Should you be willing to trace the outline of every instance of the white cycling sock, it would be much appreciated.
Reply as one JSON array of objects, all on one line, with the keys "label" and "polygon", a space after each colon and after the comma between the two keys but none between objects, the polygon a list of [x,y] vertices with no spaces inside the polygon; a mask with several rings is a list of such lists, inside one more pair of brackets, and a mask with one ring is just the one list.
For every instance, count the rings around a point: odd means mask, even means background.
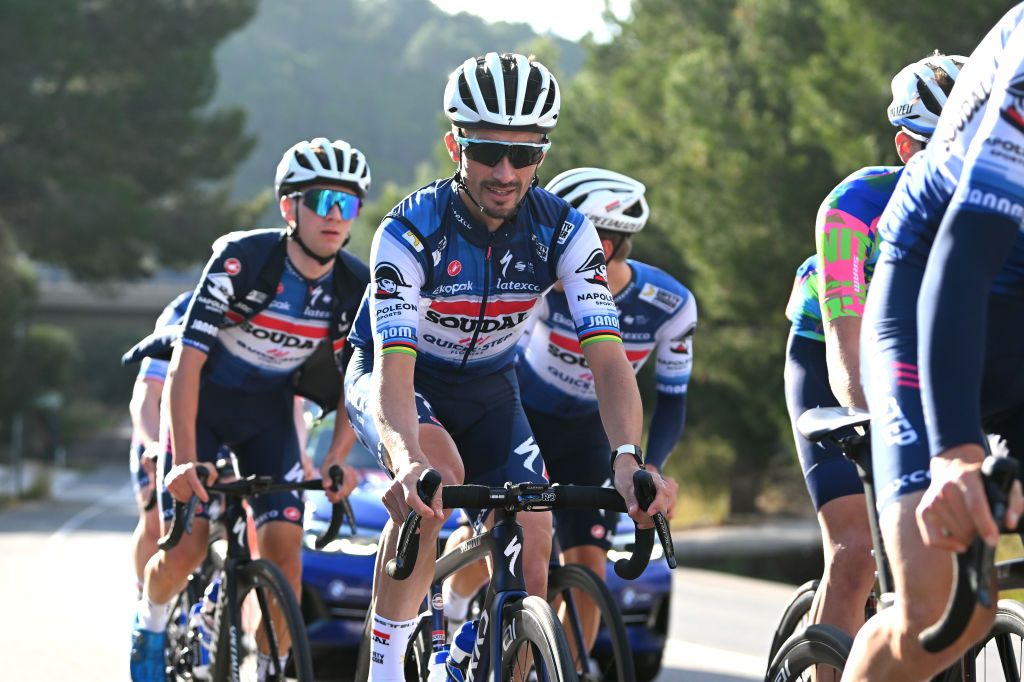
[{"label": "white cycling sock", "polygon": [[164,632],[168,621],[173,600],[162,604],[158,604],[151,601],[148,595],[144,594],[138,603],[138,624],[139,628],[150,632]]},{"label": "white cycling sock", "polygon": [[372,621],[371,644],[371,661],[369,678],[370,682],[404,682],[404,655],[419,619],[415,618],[407,621],[396,622],[382,618],[374,612]]},{"label": "white cycling sock", "polygon": [[[257,667],[257,682],[265,682],[270,671],[272,659],[271,655],[262,652],[258,652]],[[283,673],[287,660],[287,653],[279,658],[278,666],[276,670]]]},{"label": "white cycling sock", "polygon": [[442,585],[442,594],[444,602],[444,613],[450,620],[465,621],[468,613],[468,608],[473,595],[464,596],[454,591],[450,580],[445,580]]}]

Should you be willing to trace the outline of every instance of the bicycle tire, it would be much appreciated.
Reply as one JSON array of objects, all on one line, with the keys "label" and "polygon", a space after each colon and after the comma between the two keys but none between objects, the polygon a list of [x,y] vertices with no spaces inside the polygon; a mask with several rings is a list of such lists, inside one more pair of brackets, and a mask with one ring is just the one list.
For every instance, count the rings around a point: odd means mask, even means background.
[{"label": "bicycle tire", "polygon": [[[288,581],[277,567],[269,561],[258,559],[240,565],[237,570],[237,602],[239,611],[250,593],[255,593],[259,604],[261,629],[268,629],[273,634],[272,622],[266,610],[268,596],[272,597],[278,606],[291,640],[289,652],[289,665],[293,674],[287,678],[282,674],[277,680],[293,679],[303,682],[315,682],[310,651],[300,607]],[[212,678],[214,682],[226,682],[232,679],[231,656],[218,654],[231,652],[232,648],[230,627],[223,627],[228,601],[223,594],[218,602],[215,621],[216,647],[212,653]],[[233,646],[241,661],[239,679],[246,681],[255,678],[256,646],[243,647],[244,642],[236,641]],[[236,632],[239,636],[242,631],[239,627]]]},{"label": "bicycle tire", "polygon": [[[1020,682],[1024,642],[1024,605],[1014,600],[1004,599],[998,602],[995,620],[991,629],[984,639],[973,647],[970,655],[974,658],[978,674],[984,669],[986,674],[979,674],[978,680],[1005,680],[1009,682]],[[989,653],[995,650],[995,660],[988,661]]]},{"label": "bicycle tire", "polygon": [[846,633],[837,627],[825,624],[813,624],[798,632],[785,641],[770,664],[765,678],[766,682],[790,682],[809,678],[800,677],[803,673],[811,671],[817,666],[822,665],[833,668],[836,672],[835,679],[839,679],[848,657],[853,639]]},{"label": "bicycle tire", "polygon": [[[807,582],[797,588],[789,602],[785,608],[774,633],[767,659],[769,662],[773,661],[781,646],[801,627],[801,623],[807,617],[810,612],[814,597],[820,583],[820,579],[816,579]],[[804,627],[810,623],[803,623]]]},{"label": "bicycle tire", "polygon": [[539,658],[548,677],[538,674],[538,679],[546,679],[550,682],[579,682],[565,636],[553,610],[545,601],[535,596],[528,596],[505,606],[503,621],[502,641],[501,680],[505,682],[523,682],[528,671],[520,668],[521,659],[519,655],[526,647],[532,652],[534,669]]},{"label": "bicycle tire", "polygon": [[595,682],[615,680],[619,682],[636,682],[637,678],[627,632],[619,608],[606,584],[590,569],[582,565],[574,564],[556,567],[550,571],[548,587],[548,601],[550,602],[561,593],[574,589],[582,591],[597,605],[599,616],[611,643],[612,658],[595,673],[584,669],[584,663],[590,660],[589,652],[582,650],[582,643],[578,641],[574,633],[578,631],[578,615],[574,609],[568,613],[574,627],[564,631],[579,678],[582,682]]}]

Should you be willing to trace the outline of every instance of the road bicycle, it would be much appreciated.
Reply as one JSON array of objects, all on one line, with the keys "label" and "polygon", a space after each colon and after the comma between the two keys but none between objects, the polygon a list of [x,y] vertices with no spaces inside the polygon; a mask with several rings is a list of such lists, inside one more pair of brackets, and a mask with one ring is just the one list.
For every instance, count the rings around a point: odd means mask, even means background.
[{"label": "road bicycle", "polygon": [[[496,518],[491,529],[475,535],[437,559],[431,590],[406,654],[406,680],[425,681],[432,654],[446,647],[441,588],[444,579],[465,566],[490,556],[493,573],[485,592],[477,626],[477,640],[466,666],[467,679],[500,682],[532,679],[531,673],[541,682],[578,682],[576,662],[561,626],[551,606],[541,598],[527,595],[522,574],[522,529],[516,520],[517,513],[565,508],[586,508],[625,512],[625,503],[615,490],[593,486],[567,486],[531,483],[509,484],[502,488],[473,485],[455,485],[442,487],[443,508],[493,509]],[[615,563],[616,574],[627,580],[636,579],[647,566],[657,533],[670,568],[676,565],[670,533],[663,515],[655,514],[655,528],[637,530],[632,555]],[[418,551],[420,517],[411,511],[400,530],[396,556],[385,566],[390,577],[401,580],[411,574]],[[633,481],[641,506],[648,506],[654,497],[653,481],[648,471],[636,471]],[[441,479],[433,470],[426,471],[417,486],[421,499],[430,501]],[[370,653],[361,653],[357,679],[366,679]],[[368,618],[367,635],[372,634]]]},{"label": "road bicycle", "polygon": [[[211,522],[211,538],[216,523],[223,531],[223,539],[212,545],[203,566],[190,577],[188,585],[178,596],[169,622],[166,655],[168,679],[177,682],[200,680],[227,681],[256,680],[257,641],[268,650],[271,657],[267,680],[295,679],[301,682],[313,682],[314,676],[309,647],[299,604],[286,578],[274,564],[266,560],[252,558],[247,538],[247,513],[243,502],[249,498],[278,491],[323,490],[321,479],[298,482],[277,482],[273,478],[252,476],[236,481],[206,485],[206,469],[199,469],[200,478],[208,494],[223,496],[221,512]],[[175,501],[173,525],[159,543],[161,549],[167,550],[177,545],[184,533],[190,533],[199,498],[193,496],[188,503]],[[332,505],[332,521],[315,542],[321,548],[334,540],[345,518],[354,529],[355,522],[346,499]],[[329,471],[333,487],[336,491],[342,480],[342,469],[336,466]],[[280,646],[285,632],[291,642],[287,648]]]},{"label": "road bicycle", "polygon": [[[797,420],[797,431],[813,442],[827,439],[837,444],[846,456],[856,464],[863,483],[876,563],[876,585],[865,607],[869,618],[878,609],[890,605],[893,593],[892,579],[879,530],[870,463],[870,442],[867,430],[871,416],[864,410],[840,407],[811,409]],[[812,672],[817,671],[817,679],[839,679],[852,646],[851,636],[836,627],[825,624],[808,625],[785,638],[784,626],[800,622],[799,609],[805,605],[809,610],[808,585],[804,585],[787,608],[773,641],[777,650],[772,657],[765,678],[771,682],[811,679]],[[929,651],[940,651],[956,640],[963,631],[977,601],[991,607],[993,596],[988,589],[993,570],[1000,589],[1019,589],[1024,586],[1024,558],[993,565],[993,551],[978,538],[967,552],[957,556],[957,583],[946,613],[938,623],[922,633],[922,645]],[[1007,680],[1020,682],[1024,649],[1024,606],[1013,600],[998,600],[995,623],[986,637],[969,649],[957,663],[934,678],[940,682],[955,682],[961,680]],[[991,508],[1001,520],[1010,484],[1016,473],[1016,462],[1006,457],[988,457],[983,472]]]}]

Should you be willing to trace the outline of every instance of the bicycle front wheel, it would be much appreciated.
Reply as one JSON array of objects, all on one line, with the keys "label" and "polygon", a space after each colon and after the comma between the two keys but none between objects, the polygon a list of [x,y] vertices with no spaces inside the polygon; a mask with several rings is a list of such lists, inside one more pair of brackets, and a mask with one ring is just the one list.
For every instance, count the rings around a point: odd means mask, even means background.
[{"label": "bicycle front wheel", "polygon": [[770,665],[765,679],[774,682],[784,682],[807,681],[815,679],[819,682],[832,682],[840,679],[852,645],[852,640],[849,635],[835,626],[824,624],[817,624],[809,626],[791,637],[783,643]]},{"label": "bicycle front wheel", "polygon": [[1018,682],[1022,679],[1022,661],[1024,650],[1024,605],[1014,600],[1004,599],[999,601],[995,621],[992,628],[983,640],[974,646],[969,655],[974,659],[975,671],[975,679],[982,681],[1004,680]]},{"label": "bicycle front wheel", "polygon": [[528,596],[509,605],[505,608],[502,640],[501,681],[506,682],[528,682],[532,673],[536,672],[536,679],[552,682],[579,682],[565,636],[551,607],[539,597]]},{"label": "bicycle front wheel", "polygon": [[[223,594],[218,603],[216,623],[217,643],[213,656],[213,681],[219,682],[237,679],[245,682],[256,681],[259,650],[269,651],[270,665],[266,679],[281,682],[296,680],[300,682],[313,682],[314,678],[309,646],[299,604],[287,580],[275,565],[265,560],[254,560],[237,567],[237,612],[228,618],[228,601]],[[233,669],[238,669],[238,678],[233,677]],[[280,661],[287,661],[282,670]]]},{"label": "bicycle front wheel", "polygon": [[[578,676],[582,682],[600,682],[604,680],[616,680],[620,682],[636,682],[636,674],[627,633],[619,609],[605,583],[589,569],[581,565],[564,565],[552,570],[549,577],[548,596],[549,602],[560,596],[564,599],[572,591],[573,608],[568,608],[568,602],[564,601],[562,608],[565,633]],[[609,654],[592,660],[590,652],[582,639],[586,639],[587,633],[583,632],[578,609],[588,601],[596,606],[600,624],[604,629],[609,645]]]}]

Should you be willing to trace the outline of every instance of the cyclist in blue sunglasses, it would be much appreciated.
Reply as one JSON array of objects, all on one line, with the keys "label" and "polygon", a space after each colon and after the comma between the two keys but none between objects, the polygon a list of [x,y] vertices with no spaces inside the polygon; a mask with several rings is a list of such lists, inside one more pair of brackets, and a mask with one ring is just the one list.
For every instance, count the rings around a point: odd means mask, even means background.
[{"label": "cyclist in blue sunglasses", "polygon": [[[346,337],[370,275],[365,264],[342,250],[370,184],[370,170],[363,154],[344,141],[318,138],[291,146],[278,164],[275,181],[284,228],[230,233],[218,239],[180,327],[173,354],[156,342],[139,344],[137,356],[156,357],[165,352],[170,360],[165,396],[169,409],[162,414],[159,476],[160,506],[165,522],[173,513],[173,500],[187,501],[194,493],[204,503],[209,500],[196,472],[203,466],[211,482],[217,478],[211,464],[224,444],[236,453],[240,473],[294,481],[304,479],[293,411],[295,394],[317,401],[326,412],[343,405],[341,371]],[[143,591],[132,639],[131,672],[134,682],[163,682],[166,627],[173,601],[206,553],[209,523],[205,504],[198,510],[192,532],[170,551],[158,551],[146,565]],[[260,554],[280,567],[297,596],[301,593],[302,500],[289,493],[259,496],[252,505]],[[323,470],[344,461],[355,437],[347,419],[339,416]],[[271,648],[260,632],[256,642],[260,650],[257,680],[264,680],[271,665]],[[327,493],[334,502],[355,486],[355,471],[347,469],[341,490]],[[277,651],[287,658],[289,633],[278,631]]]}]

